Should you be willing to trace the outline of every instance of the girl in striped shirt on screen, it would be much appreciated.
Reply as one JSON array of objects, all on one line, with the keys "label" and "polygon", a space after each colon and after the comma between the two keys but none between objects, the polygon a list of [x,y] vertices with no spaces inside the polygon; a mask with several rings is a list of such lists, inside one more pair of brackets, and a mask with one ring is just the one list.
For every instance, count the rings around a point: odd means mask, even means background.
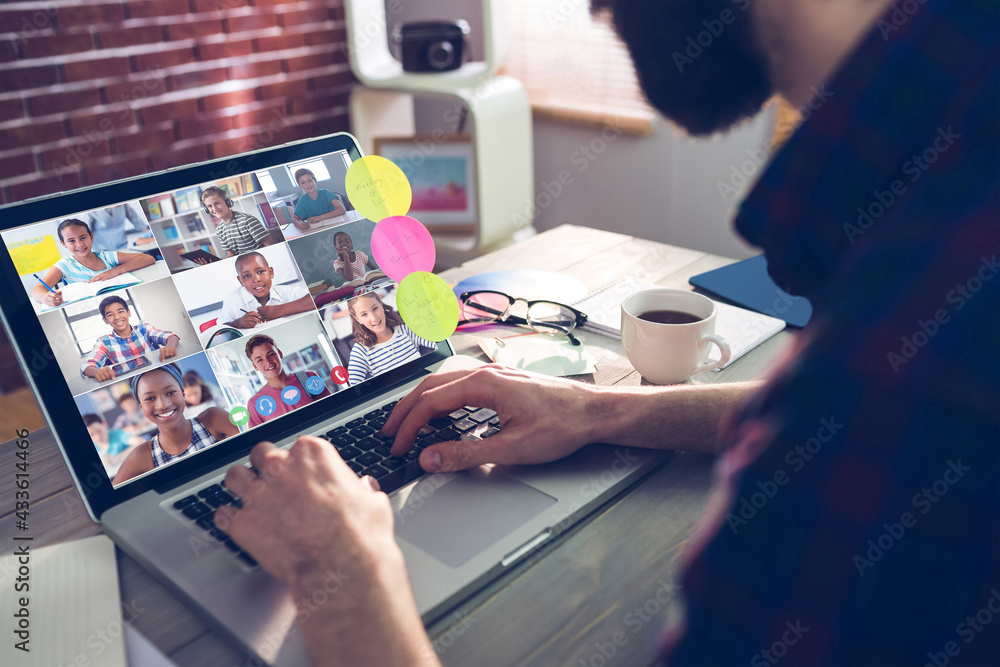
[{"label": "girl in striped shirt on screen", "polygon": [[436,343],[419,338],[407,327],[395,309],[384,303],[378,293],[372,292],[351,299],[348,303],[355,342],[351,350],[348,369],[350,386],[356,384],[421,356],[421,348],[437,349]]}]

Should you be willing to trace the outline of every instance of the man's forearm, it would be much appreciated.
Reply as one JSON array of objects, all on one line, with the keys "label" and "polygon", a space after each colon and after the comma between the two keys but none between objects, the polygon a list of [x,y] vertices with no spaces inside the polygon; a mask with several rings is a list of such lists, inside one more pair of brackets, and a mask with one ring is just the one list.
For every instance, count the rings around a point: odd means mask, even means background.
[{"label": "man's forearm", "polygon": [[749,382],[697,385],[682,385],[652,389],[635,387],[626,389],[610,388],[600,389],[594,398],[591,413],[595,419],[594,441],[620,445],[659,449],[680,449],[710,453],[719,452],[721,427],[731,413],[744,405],[764,382]]}]

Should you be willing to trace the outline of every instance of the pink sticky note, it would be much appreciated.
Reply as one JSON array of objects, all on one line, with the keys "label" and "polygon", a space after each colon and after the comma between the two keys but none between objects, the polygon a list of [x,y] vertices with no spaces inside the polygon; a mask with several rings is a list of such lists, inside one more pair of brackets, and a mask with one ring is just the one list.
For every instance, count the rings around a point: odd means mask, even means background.
[{"label": "pink sticky note", "polygon": [[391,279],[398,282],[411,273],[418,271],[433,272],[436,255],[433,240],[430,233],[422,223],[412,217],[404,216],[390,216],[378,222],[373,231],[371,241],[372,254],[378,266]]}]

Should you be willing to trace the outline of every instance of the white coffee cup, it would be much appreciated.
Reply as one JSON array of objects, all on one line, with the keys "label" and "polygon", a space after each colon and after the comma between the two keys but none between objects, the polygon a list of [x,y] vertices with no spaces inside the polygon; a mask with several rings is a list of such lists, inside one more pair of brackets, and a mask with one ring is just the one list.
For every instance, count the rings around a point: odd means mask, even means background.
[{"label": "white coffee cup", "polygon": [[[658,288],[636,292],[625,298],[621,307],[621,340],[627,356],[635,369],[649,382],[660,385],[685,382],[692,375],[724,366],[731,358],[731,350],[726,340],[715,334],[717,308],[711,299],[687,290]],[[641,319],[640,315],[663,310],[684,312],[698,320],[688,323],[662,323]],[[712,343],[720,347],[721,359],[712,363],[705,363]]]}]

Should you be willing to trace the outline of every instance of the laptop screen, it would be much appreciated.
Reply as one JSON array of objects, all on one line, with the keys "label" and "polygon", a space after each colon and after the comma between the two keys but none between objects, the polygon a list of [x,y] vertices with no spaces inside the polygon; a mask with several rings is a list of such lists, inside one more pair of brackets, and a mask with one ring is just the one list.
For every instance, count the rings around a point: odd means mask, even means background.
[{"label": "laptop screen", "polygon": [[[373,380],[436,352],[439,345],[419,337],[407,327],[395,308],[396,286],[378,267],[370,245],[375,224],[355,211],[344,185],[347,169],[360,155],[350,137],[341,136],[313,142],[330,151],[314,154],[300,145],[295,151],[276,149],[228,161],[222,174],[191,167],[189,183],[175,177],[168,189],[148,190],[162,184],[132,181],[132,198],[108,200],[99,189],[83,200],[101,204],[92,208],[65,208],[58,214],[14,226],[6,214],[1,237],[13,270],[4,273],[23,295],[17,319],[33,318],[44,338],[32,352],[44,349],[42,369],[32,367],[32,355],[20,347],[30,371],[63,383],[72,402],[60,402],[59,422],[76,421],[76,433],[88,435],[83,442],[62,440],[64,450],[90,449],[90,475],[99,468],[117,491],[251,431],[272,438],[291,414],[319,404],[344,405],[333,398],[344,392],[356,400]],[[10,325],[14,316],[5,301],[5,318]]]}]

